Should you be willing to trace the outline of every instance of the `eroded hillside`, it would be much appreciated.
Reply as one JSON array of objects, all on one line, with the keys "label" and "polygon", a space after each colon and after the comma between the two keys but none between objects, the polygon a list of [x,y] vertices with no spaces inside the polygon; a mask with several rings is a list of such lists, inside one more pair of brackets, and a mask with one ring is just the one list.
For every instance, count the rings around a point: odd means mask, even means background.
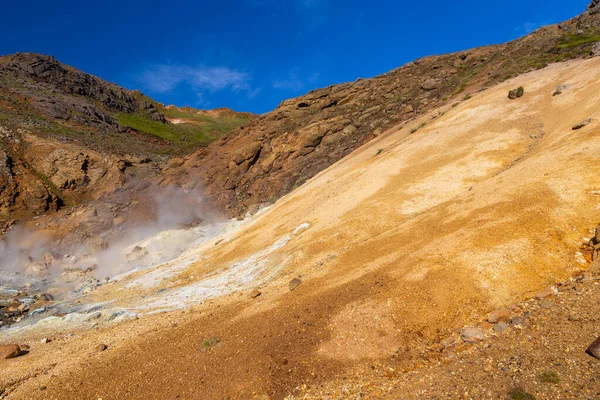
[{"label": "eroded hillside", "polygon": [[[0,231],[18,221],[99,198],[120,188],[127,182],[149,179],[155,176],[166,162],[168,154],[184,154],[205,145],[253,118],[253,114],[221,111],[209,115],[202,110],[168,108],[155,102],[138,91],[130,91],[61,63],[49,56],[27,53],[0,57],[0,196]],[[178,124],[170,123],[174,118],[179,118]]]},{"label": "eroded hillside", "polygon": [[[521,317],[524,306],[511,306],[537,294],[540,299],[553,298],[559,290],[542,290],[587,269],[593,252],[586,250],[600,219],[599,182],[600,58],[556,64],[504,82],[454,107],[439,108],[407,125],[398,125],[308,181],[249,222],[187,251],[178,260],[116,278],[81,300],[91,305],[67,317],[53,316],[36,326],[6,330],[2,340],[33,343],[30,354],[11,360],[6,382],[12,398],[113,398],[146,396],[149,387],[158,398],[176,395],[186,398],[251,398],[265,394],[277,399],[302,393],[334,393],[349,376],[360,393],[361,375],[374,374],[411,391],[410,371],[421,370],[419,377],[427,379],[427,368],[443,357],[455,357],[455,342],[468,349],[474,342],[519,330],[518,322],[500,332],[495,324],[480,324],[491,311],[510,306],[508,314]],[[588,342],[561,355],[581,371],[571,379],[589,378],[595,365],[582,355]],[[108,308],[118,306],[138,316],[115,326]],[[511,388],[483,384],[481,392],[501,399]],[[55,345],[35,344],[40,336],[54,334]],[[525,95],[511,101],[508,91],[523,86]],[[88,352],[97,342],[107,342],[109,351]],[[423,390],[417,398],[428,398],[427,386],[418,382],[413,385]],[[595,340],[589,323],[584,332],[583,340]],[[579,319],[567,320],[564,329],[576,329]],[[374,399],[386,394],[379,387],[371,392]],[[574,398],[583,391],[570,391],[563,397]],[[75,340],[65,334],[79,328]],[[390,399],[403,394],[390,390]],[[46,372],[29,379],[37,369]],[[92,326],[108,330],[85,331]],[[47,368],[50,359],[59,361]],[[431,376],[445,372],[434,369]]]}]

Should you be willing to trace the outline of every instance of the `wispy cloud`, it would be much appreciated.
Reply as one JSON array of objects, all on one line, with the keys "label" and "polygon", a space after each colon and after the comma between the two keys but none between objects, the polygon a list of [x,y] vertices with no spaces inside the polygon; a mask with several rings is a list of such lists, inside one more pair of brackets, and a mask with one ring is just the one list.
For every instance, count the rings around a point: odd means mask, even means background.
[{"label": "wispy cloud", "polygon": [[275,89],[285,90],[295,92],[297,92],[305,88],[306,85],[315,85],[321,75],[317,72],[313,73],[307,76],[306,74],[302,74],[299,67],[295,67],[290,69],[285,77],[276,79],[272,81],[272,87]]},{"label": "wispy cloud", "polygon": [[516,27],[515,30],[519,35],[526,35],[531,33],[541,27],[548,24],[545,22],[525,22],[520,26]]},{"label": "wispy cloud", "polygon": [[273,88],[293,91],[297,91],[301,90],[304,86],[304,82],[302,80],[299,76],[299,68],[294,68],[290,70],[285,78],[281,78],[275,79],[272,83]]},{"label": "wispy cloud", "polygon": [[184,65],[162,64],[155,64],[147,67],[140,76],[139,80],[143,87],[150,92],[157,93],[169,93],[174,91],[181,85],[185,85],[191,88],[195,91],[200,99],[204,99],[204,94],[228,89],[234,91],[244,91],[253,97],[257,94],[256,89],[252,89],[250,85],[251,77],[248,73],[224,67],[209,67],[205,66],[193,67]]}]

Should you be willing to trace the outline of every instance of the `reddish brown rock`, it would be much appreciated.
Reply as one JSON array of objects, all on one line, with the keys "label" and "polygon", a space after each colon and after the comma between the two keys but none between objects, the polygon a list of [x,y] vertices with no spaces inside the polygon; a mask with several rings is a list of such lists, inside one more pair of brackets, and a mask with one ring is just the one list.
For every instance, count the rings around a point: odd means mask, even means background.
[{"label": "reddish brown rock", "polygon": [[540,300],[553,297],[557,295],[558,294],[558,290],[556,287],[552,286],[538,293],[537,293],[535,297],[539,300]]},{"label": "reddish brown rock", "polygon": [[16,344],[9,344],[5,345],[0,345],[0,359],[6,359],[15,358],[21,355],[21,348]]},{"label": "reddish brown rock", "polygon": [[493,312],[489,315],[487,319],[489,323],[495,324],[499,322],[505,322],[509,320],[510,314],[510,310],[506,309],[501,309]]},{"label": "reddish brown rock", "polygon": [[598,337],[586,350],[587,354],[598,359],[600,359],[600,337]]}]

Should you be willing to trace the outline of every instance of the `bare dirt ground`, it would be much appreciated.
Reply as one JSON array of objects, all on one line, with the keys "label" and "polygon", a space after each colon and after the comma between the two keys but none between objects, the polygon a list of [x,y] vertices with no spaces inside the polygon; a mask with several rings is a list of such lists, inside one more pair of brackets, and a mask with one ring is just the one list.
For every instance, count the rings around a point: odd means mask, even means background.
[{"label": "bare dirt ground", "polygon": [[[533,302],[511,312],[528,320],[494,337],[486,325],[485,333],[492,338],[470,348],[442,351],[441,342],[465,326],[478,325],[490,311],[520,302],[552,284],[566,280],[588,267],[585,258],[578,251],[600,220],[600,143],[598,123],[600,116],[600,58],[554,65],[498,85],[448,110],[441,110],[387,133],[310,180],[238,231],[215,239],[197,250],[202,258],[155,285],[125,290],[126,281],[107,286],[95,292],[87,301],[113,301],[119,305],[159,310],[157,300],[203,299],[197,295],[224,273],[249,282],[243,286],[224,279],[223,286],[235,285],[233,292],[185,309],[149,315],[111,328],[57,333],[54,342],[39,344],[40,332],[24,333],[18,340],[32,344],[30,354],[0,363],[0,387],[6,387],[5,396],[13,399],[232,398],[282,397],[335,398],[503,398],[517,385],[541,398],[598,398],[599,361],[583,354],[585,347],[599,334],[597,322],[599,293],[595,279],[563,287],[554,304]],[[523,85],[526,96],[509,101],[508,90]],[[578,131],[571,128],[589,117],[593,121]],[[560,83],[568,86],[560,96],[551,96]],[[288,283],[297,276],[303,282],[291,291]],[[250,299],[249,292],[257,287],[262,294]],[[109,350],[94,350],[102,342]]]}]

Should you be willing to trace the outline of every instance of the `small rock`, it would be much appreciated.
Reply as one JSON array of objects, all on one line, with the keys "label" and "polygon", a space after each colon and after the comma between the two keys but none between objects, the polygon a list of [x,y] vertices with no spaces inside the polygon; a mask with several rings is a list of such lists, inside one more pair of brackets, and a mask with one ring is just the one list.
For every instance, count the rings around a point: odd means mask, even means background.
[{"label": "small rock", "polygon": [[254,289],[256,290],[254,290],[249,294],[250,298],[254,298],[252,299],[259,297],[262,293],[258,290]]},{"label": "small rock", "polygon": [[495,324],[499,322],[507,322],[510,316],[510,310],[506,309],[501,309],[493,312],[489,315],[487,319],[489,323]]},{"label": "small rock", "polygon": [[457,337],[458,336],[454,334],[441,341],[441,344],[444,348],[445,349],[450,347],[458,343],[460,339]]},{"label": "small rock", "polygon": [[498,333],[501,333],[507,330],[508,328],[508,326],[506,322],[499,322],[493,326],[493,330]]},{"label": "small rock", "polygon": [[47,388],[48,387],[41,385],[43,386],[40,386],[39,390],[42,391],[46,390]]},{"label": "small rock", "polygon": [[576,130],[580,129],[584,127],[592,122],[592,120],[591,118],[587,118],[587,119],[579,123],[572,127],[572,130]]},{"label": "small rock", "polygon": [[38,301],[49,302],[49,301],[53,301],[54,299],[52,295],[48,293],[46,293],[39,295],[37,298]]},{"label": "small rock", "polygon": [[467,327],[462,329],[461,336],[462,340],[467,343],[475,343],[481,341],[485,339],[485,334],[483,330],[479,328],[473,327]]},{"label": "small rock", "polygon": [[14,344],[9,344],[7,345],[0,345],[0,359],[6,359],[15,358],[21,355],[21,349],[18,345]]},{"label": "small rock", "polygon": [[516,99],[522,97],[524,94],[524,89],[523,87],[519,87],[519,88],[509,91],[508,98],[511,99]]},{"label": "small rock", "polygon": [[489,330],[491,328],[491,324],[490,323],[486,321],[481,321],[477,326],[483,330]]},{"label": "small rock", "polygon": [[293,278],[289,283],[289,290],[292,291],[296,289],[302,282],[299,278]]},{"label": "small rock", "polygon": [[281,360],[281,364],[283,365],[287,365],[289,361],[285,358],[284,358],[282,359]]},{"label": "small rock", "polygon": [[41,343],[46,344],[52,341],[51,340],[50,338],[43,338],[42,340],[41,338]]},{"label": "small rock", "polygon": [[25,275],[29,277],[42,278],[46,277],[50,274],[49,273],[48,269],[45,263],[41,262],[34,262],[27,267],[25,271]]},{"label": "small rock", "polygon": [[597,42],[591,49],[590,54],[595,57],[600,55],[600,42]]},{"label": "small rock", "polygon": [[552,286],[538,293],[537,293],[535,297],[539,300],[540,300],[558,295],[558,290],[556,287]]},{"label": "small rock", "polygon": [[107,345],[103,344],[98,344],[95,348],[96,351],[100,352],[104,351],[108,349]]},{"label": "small rock", "polygon": [[553,92],[553,96],[556,96],[562,94],[564,90],[566,90],[568,88],[567,85],[563,84],[559,84],[561,85],[558,85],[554,93]]},{"label": "small rock", "polygon": [[600,359],[600,337],[598,337],[586,350],[587,354],[598,359]]},{"label": "small rock", "polygon": [[486,363],[483,368],[483,371],[486,372],[491,372],[493,370],[493,366],[491,364],[487,363]]},{"label": "small rock", "polygon": [[510,321],[511,325],[518,325],[522,326],[525,325],[527,319],[521,316],[513,316]]},{"label": "small rock", "polygon": [[540,307],[544,309],[548,309],[551,308],[556,304],[552,301],[553,300],[545,299],[540,302]]}]

